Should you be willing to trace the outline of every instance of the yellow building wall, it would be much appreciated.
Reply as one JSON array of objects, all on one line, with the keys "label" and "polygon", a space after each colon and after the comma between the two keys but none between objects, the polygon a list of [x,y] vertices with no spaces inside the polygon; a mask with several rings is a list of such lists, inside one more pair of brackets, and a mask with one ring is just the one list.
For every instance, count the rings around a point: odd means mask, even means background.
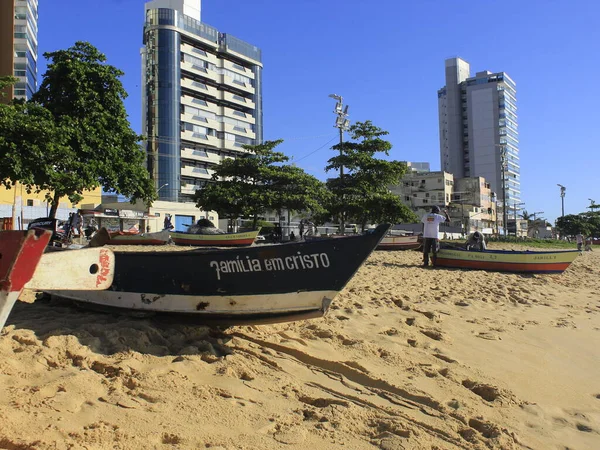
[{"label": "yellow building wall", "polygon": [[[22,206],[27,206],[27,200],[33,200],[34,206],[42,206],[46,204],[45,197],[46,190],[37,194],[33,192],[30,194],[27,193],[26,189],[23,185],[16,183],[18,184],[10,189],[0,186],[0,204],[13,204],[16,198],[20,197],[22,201]],[[99,187],[92,191],[85,191],[83,195],[83,200],[75,206],[65,197],[61,198],[59,207],[64,208],[74,208],[84,204],[92,204],[97,205],[101,203],[102,189]]]}]

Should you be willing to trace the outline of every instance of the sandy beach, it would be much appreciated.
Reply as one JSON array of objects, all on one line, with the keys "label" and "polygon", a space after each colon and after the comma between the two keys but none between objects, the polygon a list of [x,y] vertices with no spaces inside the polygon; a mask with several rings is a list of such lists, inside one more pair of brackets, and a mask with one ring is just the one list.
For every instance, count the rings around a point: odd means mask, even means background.
[{"label": "sandy beach", "polygon": [[94,312],[55,300],[33,301],[35,293],[25,290],[0,334],[0,449],[192,449],[233,450],[302,449],[439,449],[600,449],[600,248],[580,255],[563,275],[522,275],[420,268],[421,254],[415,251],[375,252],[331,305],[331,309],[324,318],[283,324],[210,329],[196,324]]}]

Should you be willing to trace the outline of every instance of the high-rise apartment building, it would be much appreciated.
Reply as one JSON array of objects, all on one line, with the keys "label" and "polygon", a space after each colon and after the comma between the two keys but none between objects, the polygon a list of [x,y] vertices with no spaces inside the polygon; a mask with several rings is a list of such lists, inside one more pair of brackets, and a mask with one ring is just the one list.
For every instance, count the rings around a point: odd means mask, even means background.
[{"label": "high-rise apartment building", "polygon": [[37,89],[37,55],[38,45],[37,41],[38,27],[38,0],[0,0],[0,76],[14,76],[18,80],[16,84],[5,89],[5,97],[0,96],[0,101],[9,101],[13,98],[29,99]]},{"label": "high-rise apartment building", "polygon": [[490,185],[498,200],[503,200],[503,188],[502,177],[504,173],[507,208],[520,203],[521,194],[516,97],[516,84],[505,72],[492,73],[488,71],[478,72],[471,78],[469,63],[459,58],[452,58],[445,61],[445,77],[446,85],[438,91],[440,147],[441,169],[454,175],[455,179],[470,177],[483,177]]},{"label": "high-rise apartment building", "polygon": [[201,0],[154,0],[145,4],[144,47],[142,51],[142,85],[144,90],[142,97],[142,132],[147,138],[147,165],[156,185],[160,201],[186,201],[211,178],[214,166],[225,158],[234,158],[246,152],[241,145],[262,143],[262,74],[261,51],[256,47],[201,22]]}]

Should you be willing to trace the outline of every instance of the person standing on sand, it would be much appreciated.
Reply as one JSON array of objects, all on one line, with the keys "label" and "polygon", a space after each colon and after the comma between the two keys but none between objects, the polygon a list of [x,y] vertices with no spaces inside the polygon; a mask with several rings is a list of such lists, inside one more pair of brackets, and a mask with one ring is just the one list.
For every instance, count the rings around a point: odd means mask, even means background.
[{"label": "person standing on sand", "polygon": [[580,231],[576,236],[577,250],[581,252],[582,248],[584,241],[583,235],[582,235]]},{"label": "person standing on sand", "polygon": [[592,238],[593,237],[589,236],[585,239],[585,251],[593,251],[592,248]]},{"label": "person standing on sand", "polygon": [[433,251],[432,261],[435,266],[437,253],[439,249],[439,224],[444,222],[449,223],[450,219],[447,210],[444,210],[444,217],[440,213],[440,208],[437,206],[433,206],[431,212],[431,213],[424,215],[422,219],[423,227],[423,266],[425,267],[429,266],[429,253]]}]

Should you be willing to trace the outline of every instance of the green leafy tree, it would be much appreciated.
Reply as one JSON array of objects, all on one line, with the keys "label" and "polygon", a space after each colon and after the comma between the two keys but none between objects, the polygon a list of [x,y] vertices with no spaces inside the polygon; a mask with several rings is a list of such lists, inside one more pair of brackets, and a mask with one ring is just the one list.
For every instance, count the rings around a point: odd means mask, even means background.
[{"label": "green leafy tree", "polygon": [[[119,79],[124,73],[106,62],[106,57],[90,44],[85,42],[78,42],[69,49],[43,54],[50,61],[39,90],[32,98],[32,102],[41,105],[49,111],[54,121],[54,130],[58,130],[61,135],[60,144],[47,143],[55,148],[49,154],[52,159],[43,161],[53,170],[44,170],[40,173],[30,168],[29,172],[36,175],[28,181],[36,186],[39,191],[48,190],[46,196],[51,205],[50,216],[54,217],[61,197],[66,196],[75,204],[83,198],[83,192],[101,186],[106,190],[129,196],[133,202],[140,199],[149,204],[156,198],[155,188],[144,165],[145,155],[139,144],[141,138],[130,127],[123,101],[127,94]],[[15,155],[15,160],[19,160],[19,155]],[[29,162],[23,158],[24,165]]]},{"label": "green leafy tree", "polygon": [[39,190],[37,186],[44,180],[63,175],[55,171],[54,161],[64,157],[69,154],[70,150],[66,145],[66,137],[62,130],[57,127],[51,113],[46,109],[34,103],[15,102],[11,105],[0,105],[0,183],[9,189],[18,181],[25,186],[28,193]]},{"label": "green leafy tree", "polygon": [[297,167],[284,164],[289,158],[274,149],[284,141],[276,140],[257,145],[248,145],[242,146],[249,152],[235,159],[225,159],[216,167],[212,182],[196,192],[195,201],[199,208],[218,211],[220,215],[232,220],[242,217],[253,217],[253,227],[256,227],[259,216],[271,209],[279,212],[283,209],[320,211],[319,199],[325,195],[323,184]]},{"label": "green leafy tree", "polygon": [[363,229],[368,222],[379,223],[417,222],[418,218],[398,197],[390,192],[389,186],[399,183],[406,170],[406,163],[375,158],[376,153],[382,153],[388,156],[392,146],[390,142],[381,138],[389,133],[377,127],[370,121],[353,124],[349,130],[353,141],[343,142],[331,147],[340,154],[329,159],[326,171],[338,171],[343,167],[343,176],[328,179],[326,185],[332,194],[327,205],[330,215],[342,222],[353,219],[360,223]]},{"label": "green leafy tree", "polygon": [[559,229],[563,235],[572,236],[577,234],[581,232],[582,234],[586,235],[590,234],[593,230],[593,224],[586,215],[585,213],[583,214],[572,215],[567,215],[560,217],[556,220],[556,225]]},{"label": "green leafy tree", "polygon": [[18,80],[18,79],[12,76],[0,76],[0,99],[4,98],[8,95],[5,89],[9,86],[14,85]]}]

